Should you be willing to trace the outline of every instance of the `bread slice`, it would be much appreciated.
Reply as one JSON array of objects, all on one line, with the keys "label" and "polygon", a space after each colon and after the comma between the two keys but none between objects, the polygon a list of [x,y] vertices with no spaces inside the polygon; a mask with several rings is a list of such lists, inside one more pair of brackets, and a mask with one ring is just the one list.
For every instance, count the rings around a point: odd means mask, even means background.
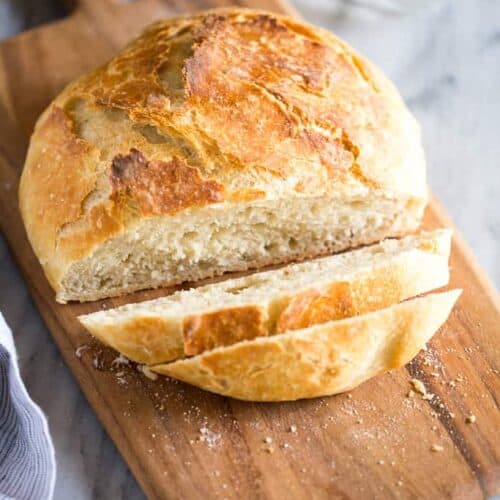
[{"label": "bread slice", "polygon": [[372,246],[341,254],[288,266],[278,269],[175,293],[171,296],[80,316],[79,319],[92,335],[135,361],[146,364],[157,364],[248,339],[304,328],[310,325],[357,315],[378,309],[447,284],[449,277],[448,262],[451,234],[450,230],[438,230],[407,237],[400,240],[387,240]]},{"label": "bread slice", "polygon": [[260,338],[208,351],[198,356],[152,367],[153,371],[169,376],[218,394],[251,401],[282,401],[330,395],[352,389],[372,376],[402,366],[411,360],[446,320],[461,291],[455,290],[414,299],[360,316],[330,322],[265,338]]},{"label": "bread slice", "polygon": [[59,302],[93,300],[145,289],[204,279],[230,271],[240,271],[324,255],[411,233],[418,228],[428,197],[419,126],[388,79],[344,42],[325,30],[270,12],[235,8],[204,12],[163,20],[152,25],[106,64],[70,84],[40,116],[30,141],[19,189],[20,209],[29,239]]}]

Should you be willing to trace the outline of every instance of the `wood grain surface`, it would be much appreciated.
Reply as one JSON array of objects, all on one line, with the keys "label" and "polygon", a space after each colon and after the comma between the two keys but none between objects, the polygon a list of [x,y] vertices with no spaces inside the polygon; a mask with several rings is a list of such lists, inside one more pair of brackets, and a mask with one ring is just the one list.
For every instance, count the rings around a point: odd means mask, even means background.
[{"label": "wood grain surface", "polygon": [[[167,290],[137,293],[130,297],[89,304],[58,305],[27,240],[17,207],[17,184],[30,134],[37,116],[69,80],[110,58],[122,44],[153,19],[185,11],[234,3],[214,0],[143,0],[134,3],[86,0],[78,2],[71,17],[0,43],[0,225],[41,313],[74,376],[149,498],[246,498],[298,499],[307,498],[480,498],[500,493],[500,415],[498,404],[500,393],[500,309],[498,296],[459,235],[455,235],[451,259],[452,275],[450,287],[463,287],[464,293],[449,319],[424,352],[407,367],[369,381],[349,394],[292,403],[250,404],[216,396],[165,378],[149,380],[132,365],[112,364],[117,354],[101,347],[85,333],[75,318],[81,313],[165,294]],[[425,227],[452,226],[435,199],[426,213]],[[238,4],[291,12],[283,1],[246,0]],[[411,378],[419,378],[433,396],[409,395]]]}]

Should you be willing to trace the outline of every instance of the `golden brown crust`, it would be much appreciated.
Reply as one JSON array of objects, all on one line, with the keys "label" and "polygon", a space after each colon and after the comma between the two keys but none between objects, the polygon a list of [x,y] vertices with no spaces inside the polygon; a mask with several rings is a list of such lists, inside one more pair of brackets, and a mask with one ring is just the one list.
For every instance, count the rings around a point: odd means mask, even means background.
[{"label": "golden brown crust", "polygon": [[361,313],[362,311],[354,307],[352,291],[349,282],[338,282],[329,286],[324,290],[310,289],[298,294],[293,297],[278,318],[276,329],[276,333],[282,333],[288,330],[295,330],[332,320],[345,318],[355,315],[357,310]]},{"label": "golden brown crust", "polygon": [[128,155],[117,155],[112,162],[110,178],[112,189],[110,198],[115,204],[127,207],[131,204],[142,215],[146,216],[151,215],[172,214],[186,208],[220,202],[223,200],[223,186],[213,181],[206,181],[201,178],[198,169],[188,166],[185,162],[174,156],[169,162],[158,161],[148,161],[140,151],[132,148]]},{"label": "golden brown crust", "polygon": [[[55,289],[61,289],[61,278],[72,263],[92,254],[99,245],[141,219],[181,211],[209,203],[225,203],[228,210],[234,203],[249,203],[253,200],[327,195],[332,198],[364,199],[372,193],[391,199],[402,198],[423,207],[426,199],[425,172],[418,127],[391,84],[372,66],[330,33],[274,14],[234,8],[156,22],[108,63],[71,84],[41,117],[33,135],[22,178],[20,192],[21,209],[30,240]],[[139,205],[138,213],[121,210],[122,194]],[[174,179],[181,191],[178,200],[166,186]],[[131,173],[126,183],[118,165]],[[139,161],[133,150],[140,151],[147,163]]]},{"label": "golden brown crust", "polygon": [[145,315],[141,317],[136,318],[133,322],[126,324],[109,325],[107,334],[114,339],[112,345],[118,352],[126,354],[134,352],[133,356],[130,358],[137,362],[146,364],[150,359],[176,359],[184,356],[183,346],[177,339],[178,323],[167,318],[163,318]]},{"label": "golden brown crust", "polygon": [[255,401],[282,401],[330,395],[351,389],[374,375],[402,366],[412,359],[445,321],[461,291],[454,291],[425,296],[364,315],[314,326],[310,328],[244,342],[206,352],[195,357],[152,367],[158,373],[167,375],[216,393],[240,399]]},{"label": "golden brown crust", "polygon": [[246,306],[234,307],[206,313],[186,316],[182,323],[182,330],[184,341],[184,354],[188,356],[199,354],[217,347],[230,345],[241,341],[268,335],[267,323],[268,319],[267,312],[264,308],[252,305]]},{"label": "golden brown crust", "polygon": [[377,310],[398,302],[407,297],[408,284],[404,278],[404,273],[400,267],[395,267],[383,269],[383,273],[371,273],[349,281],[336,282],[323,289],[309,289],[292,297],[290,301],[279,317],[276,329],[277,333],[304,328],[334,320],[343,319]]},{"label": "golden brown crust", "polygon": [[57,243],[58,233],[65,225],[81,216],[83,200],[92,192],[96,179],[95,165],[98,155],[97,150],[91,145],[82,140],[75,135],[71,122],[60,106],[53,105],[42,116],[33,135],[37,139],[32,141],[20,185],[20,207],[28,234],[36,252],[45,267],[48,278],[52,285],[56,285],[58,278],[57,260],[58,254]]},{"label": "golden brown crust", "polygon": [[[318,163],[324,166],[330,178],[340,177],[346,174],[353,161],[352,152],[343,147],[341,138],[329,135],[333,128],[334,135],[343,124],[338,117],[338,105],[335,105],[336,117],[322,98],[313,98],[314,93],[321,93],[329,83],[329,78],[335,73],[350,86],[358,79],[354,68],[337,57],[335,51],[326,45],[301,37],[271,16],[260,14],[230,23],[225,15],[208,15],[194,30],[193,37],[199,42],[185,66],[187,99],[200,110],[198,126],[211,137],[217,137],[219,148],[238,158],[241,163],[247,165],[257,164],[285,178],[291,173],[290,156],[315,158]],[[307,126],[302,130],[297,126],[302,123],[324,128],[324,132],[319,132]],[[224,126],[230,120],[232,127]],[[307,86],[307,92],[300,91]]]}]

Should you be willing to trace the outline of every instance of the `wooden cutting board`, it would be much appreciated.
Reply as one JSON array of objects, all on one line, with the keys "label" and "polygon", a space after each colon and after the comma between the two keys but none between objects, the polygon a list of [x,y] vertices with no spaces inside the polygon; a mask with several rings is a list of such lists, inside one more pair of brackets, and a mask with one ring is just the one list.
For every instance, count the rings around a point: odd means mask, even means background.
[{"label": "wooden cutting board", "polygon": [[[460,237],[455,235],[451,259],[452,277],[450,286],[464,288],[464,293],[448,321],[431,342],[429,348],[407,367],[371,380],[349,394],[315,400],[278,404],[251,404],[215,396],[165,378],[152,381],[132,367],[112,364],[116,354],[92,341],[76,320],[76,315],[125,302],[123,298],[82,305],[58,305],[26,238],[17,207],[16,190],[30,133],[39,113],[68,81],[111,57],[117,49],[152,19],[189,10],[231,4],[230,0],[144,0],[133,3],[108,0],[81,0],[67,19],[23,34],[0,44],[0,225],[42,315],[74,376],[149,498],[271,498],[276,499],[331,498],[480,498],[500,492],[500,415],[498,405],[500,394],[500,310],[498,296]],[[437,202],[432,200],[426,216],[425,227],[452,226]],[[290,7],[278,0],[243,0],[238,4],[290,12]],[[422,380],[434,398],[407,397],[412,377]],[[165,290],[134,294],[133,301],[165,294]],[[469,415],[477,417],[475,423],[465,423]]]}]

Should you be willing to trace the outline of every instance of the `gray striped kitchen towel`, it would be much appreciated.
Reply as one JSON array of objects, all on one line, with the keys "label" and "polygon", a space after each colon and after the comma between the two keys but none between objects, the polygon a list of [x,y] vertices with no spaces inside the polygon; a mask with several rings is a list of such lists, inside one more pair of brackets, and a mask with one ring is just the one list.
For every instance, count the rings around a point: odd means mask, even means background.
[{"label": "gray striped kitchen towel", "polygon": [[0,312],[0,499],[33,500],[51,499],[53,495],[56,471],[54,450],[49,432],[46,418],[38,406],[31,400],[21,379],[17,362],[17,357],[12,334]]}]

